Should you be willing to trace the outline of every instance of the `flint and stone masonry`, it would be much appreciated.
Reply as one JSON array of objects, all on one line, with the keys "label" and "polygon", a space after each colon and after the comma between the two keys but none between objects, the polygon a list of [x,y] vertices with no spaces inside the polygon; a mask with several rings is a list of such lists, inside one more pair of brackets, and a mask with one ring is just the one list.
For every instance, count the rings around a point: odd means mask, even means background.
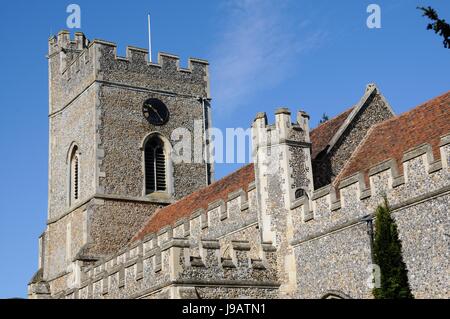
[{"label": "flint and stone masonry", "polygon": [[[403,115],[397,116],[376,85],[368,85],[361,100],[350,109],[311,131],[308,116],[303,110],[292,115],[288,108],[279,108],[275,113],[275,124],[269,124],[265,113],[258,113],[252,125],[253,163],[214,183],[213,166],[206,162],[173,164],[168,153],[166,165],[167,190],[148,194],[145,189],[144,146],[148,137],[157,134],[171,151],[171,132],[182,126],[191,132],[192,144],[206,154],[211,144],[205,130],[211,127],[211,103],[208,62],[190,58],[187,69],[181,67],[177,56],[160,52],[157,63],[147,63],[147,50],[127,46],[127,57],[118,57],[116,44],[100,40],[90,41],[80,32],[72,40],[68,31],[63,31],[49,40],[49,120],[50,126],[48,223],[39,240],[39,267],[28,286],[30,298],[145,298],[373,298],[370,286],[372,248],[368,228],[377,206],[387,196],[397,222],[411,289],[416,298],[450,298],[449,272],[450,136],[450,92],[430,101]],[[142,105],[148,98],[157,98],[167,106],[171,117],[164,125],[152,125],[142,116]],[[76,150],[79,159],[77,199],[71,196],[71,155]],[[202,135],[194,134],[195,123],[201,123]],[[387,143],[382,147],[372,141],[378,138]],[[397,127],[403,134],[395,134]]]}]

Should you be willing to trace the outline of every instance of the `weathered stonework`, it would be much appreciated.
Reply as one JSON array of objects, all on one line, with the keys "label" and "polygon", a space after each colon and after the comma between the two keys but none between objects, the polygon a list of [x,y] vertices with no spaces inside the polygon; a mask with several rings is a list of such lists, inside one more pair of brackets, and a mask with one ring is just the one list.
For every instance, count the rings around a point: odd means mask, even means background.
[{"label": "weathered stonework", "polygon": [[[407,264],[412,291],[417,298],[448,297],[448,284],[445,279],[448,268],[448,241],[445,234],[448,229],[449,169],[439,169],[428,173],[429,161],[435,163],[431,154],[416,152],[416,157],[408,158],[404,165],[416,168],[409,171],[407,182],[399,183],[398,169],[392,161],[383,163],[371,170],[370,188],[366,187],[364,178],[350,178],[342,183],[339,199],[334,195],[331,188],[315,190],[310,204],[306,198],[293,201],[292,208],[293,238],[289,246],[273,247],[258,241],[260,230],[251,225],[246,226],[242,219],[240,224],[232,221],[248,214],[254,218],[258,208],[254,188],[250,187],[248,195],[244,197],[241,192],[231,194],[227,202],[213,205],[205,212],[194,212],[189,222],[181,220],[173,229],[169,227],[156,234],[152,234],[121,251],[118,255],[83,270],[85,280],[78,291],[71,292],[65,297],[92,298],[236,298],[240,297],[261,298],[265,296],[303,298],[343,297],[348,298],[373,298],[368,284],[371,272],[371,248],[367,222],[363,217],[372,214],[385,195],[391,204],[402,241],[404,259]],[[287,278],[282,266],[287,261],[279,256],[291,252],[295,258],[296,280],[294,293],[286,294],[282,287]],[[446,143],[441,149],[446,162],[450,147]],[[307,207],[311,207],[312,219],[305,220]],[[270,222],[283,223],[282,219],[274,217]],[[227,230],[215,233],[219,229]]]},{"label": "weathered stonework", "polygon": [[[57,222],[49,224],[45,236],[45,254],[43,257],[44,260],[44,278],[48,279],[52,279],[59,276],[67,271],[67,268],[72,261],[87,242],[87,225],[86,221],[87,215],[87,206],[85,205],[67,215]],[[45,267],[45,266],[51,265],[51,267]]]},{"label": "weathered stonework", "polygon": [[302,299],[307,298],[317,299],[322,298],[332,291],[339,291],[354,298],[372,298],[371,291],[367,284],[371,273],[367,270],[371,263],[370,250],[370,241],[367,232],[367,227],[363,222],[359,224],[330,233],[325,236],[309,240],[301,243],[295,247],[296,260],[299,273],[298,277],[298,293],[297,297]]},{"label": "weathered stonework", "polygon": [[[263,247],[263,259],[251,259],[247,242],[232,242],[232,259],[221,258],[219,254],[220,246],[218,241],[204,241],[200,242],[201,257],[191,255],[191,247],[188,240],[174,239],[168,239],[159,245],[146,249],[145,240],[135,247],[140,253],[133,255],[130,251],[109,260],[97,264],[82,271],[82,277],[86,279],[76,288],[68,291],[61,297],[70,298],[100,298],[109,299],[133,297],[138,298],[160,298],[164,295],[169,298],[179,298],[181,287],[186,290],[189,286],[196,290],[195,294],[189,297],[202,298],[217,298],[222,293],[230,292],[236,296],[263,297],[265,292],[275,297],[278,286],[275,272],[265,270],[274,267],[275,255],[273,248],[267,246]],[[228,287],[237,283],[239,287]]]},{"label": "weathered stonework", "polygon": [[[186,128],[191,134],[192,145],[203,145],[202,137],[203,123],[203,105],[194,94],[207,94],[203,92],[192,92],[190,96],[181,97],[172,93],[159,93],[151,92],[142,88],[132,88],[109,83],[102,85],[99,95],[99,112],[98,135],[103,155],[98,167],[104,176],[99,179],[100,189],[107,194],[117,194],[135,197],[144,196],[143,163],[143,144],[146,137],[152,132],[157,132],[171,141],[172,132],[178,128]],[[174,165],[172,177],[174,190],[173,199],[179,199],[198,189],[207,185],[207,171],[204,163],[196,163],[192,157],[191,162]],[[142,103],[149,98],[158,98],[168,106],[171,116],[169,122],[163,126],[152,126],[142,115]],[[194,133],[195,121],[200,127],[200,132]],[[114,80],[119,82],[118,75],[114,75]],[[195,136],[199,140],[193,141]]]},{"label": "weathered stonework", "polygon": [[[72,41],[68,32],[64,31],[49,40],[50,116],[49,208],[47,228],[43,236],[43,247],[41,255],[43,280],[49,281],[51,290],[57,292],[69,288],[63,279],[71,271],[81,266],[74,266],[77,260],[87,264],[115,253],[125,246],[158,207],[167,205],[197,189],[206,186],[211,180],[212,166],[205,163],[172,163],[168,178],[169,188],[166,195],[146,196],[144,186],[143,148],[146,137],[153,133],[158,133],[170,143],[173,130],[182,127],[190,132],[193,145],[203,151],[207,148],[203,132],[209,125],[209,78],[207,62],[191,58],[187,69],[179,68],[179,57],[161,53],[157,64],[146,63],[147,51],[128,46],[126,58],[117,57],[115,44],[98,40],[91,42],[78,32]],[[159,98],[167,105],[171,114],[169,122],[163,126],[151,126],[142,115],[142,104],[149,98]],[[74,147],[79,153],[79,194],[77,199],[72,198],[70,192],[70,158]]]},{"label": "weathered stonework", "polygon": [[258,218],[263,242],[271,242],[277,247],[278,255],[278,271],[281,284],[280,295],[284,297],[292,297],[295,289],[296,276],[294,254],[292,248],[289,244],[294,232],[292,220],[291,204],[295,198],[295,190],[300,187],[308,197],[312,194],[313,186],[312,170],[310,161],[309,116],[302,112],[298,114],[297,123],[292,124],[290,113],[287,109],[279,109],[276,113],[274,126],[268,125],[266,115],[261,113],[255,120],[252,126],[255,169],[255,182],[257,190]]},{"label": "weathered stonework", "polygon": [[393,116],[392,110],[377,89],[371,89],[361,104],[361,108],[355,108],[350,116],[354,115],[353,119],[343,132],[338,132],[339,136],[334,145],[327,150],[325,154],[321,154],[313,161],[314,179],[314,186],[317,189],[332,183],[339,174],[350,157],[366,135],[369,129],[378,123],[380,123]]},{"label": "weathered stonework", "polygon": [[[49,43],[50,91],[50,120],[49,207],[47,229],[40,237],[39,269],[29,284],[29,298],[107,299],[126,298],[158,299],[165,298],[373,298],[369,284],[372,259],[371,235],[376,207],[387,197],[397,223],[412,292],[416,298],[449,298],[448,272],[449,268],[450,138],[445,121],[440,122],[440,134],[425,132],[426,139],[411,149],[404,147],[392,153],[394,157],[353,170],[350,163],[376,126],[394,114],[376,85],[369,85],[361,101],[341,117],[332,131],[333,135],[320,155],[313,159],[308,115],[301,110],[293,124],[289,109],[281,108],[276,111],[274,124],[268,124],[266,113],[259,113],[252,126],[253,154],[254,164],[204,189],[212,180],[213,166],[205,163],[169,163],[171,188],[164,194],[145,195],[143,145],[149,134],[157,133],[170,143],[172,131],[181,126],[191,132],[192,144],[197,152],[208,147],[203,131],[210,126],[208,63],[191,58],[187,69],[180,68],[178,56],[159,54],[157,63],[147,63],[147,50],[127,47],[127,57],[117,57],[115,44],[98,40],[90,42],[79,32],[72,41],[67,32],[62,32]],[[171,115],[168,124],[153,127],[142,116],[142,102],[149,98],[158,98],[168,106]],[[69,192],[69,156],[76,145],[79,154],[79,199],[73,200]],[[435,105],[450,108],[449,97],[439,97]]]},{"label": "weathered stonework", "polygon": [[96,155],[95,144],[93,138],[95,135],[95,109],[93,103],[96,92],[96,87],[91,87],[86,91],[80,95],[78,99],[66,107],[63,111],[50,116],[49,122],[50,128],[49,194],[49,211],[48,218],[51,220],[59,217],[71,209],[77,203],[70,203],[69,198],[69,160],[71,147],[74,145],[78,146],[80,153],[80,197],[78,203],[82,202],[92,196],[96,191],[94,180],[96,173],[95,169]]},{"label": "weathered stonework", "polygon": [[448,272],[450,268],[449,262],[450,258],[449,253],[450,241],[447,233],[450,228],[450,219],[449,212],[450,193],[422,202],[418,202],[410,206],[396,210],[394,216],[400,230],[400,237],[402,244],[403,259],[407,265],[409,273],[409,281],[413,292],[416,298],[431,298],[448,299],[450,296],[450,292],[448,284]]},{"label": "weathered stonework", "polygon": [[[448,257],[449,242],[445,234],[449,228],[448,215],[450,170],[446,169],[429,170],[435,163],[431,149],[419,146],[416,150],[412,150],[405,155],[404,171],[406,176],[398,175],[399,170],[394,161],[385,162],[373,168],[370,178],[370,188],[366,188],[364,176],[351,177],[341,183],[340,198],[337,200],[332,188],[316,190],[312,200],[312,212],[302,203],[296,208],[294,221],[296,232],[293,242],[296,252],[299,275],[298,297],[321,298],[331,291],[338,291],[351,298],[370,298],[371,294],[366,282],[369,278],[370,246],[365,217],[373,214],[377,206],[386,196],[392,208],[394,217],[397,222],[404,256],[412,291],[416,298],[448,298],[448,282],[445,273],[449,270]],[[448,146],[442,146],[442,155],[448,153]],[[304,220],[310,213],[314,218]],[[424,155],[420,149],[428,150]]]},{"label": "weathered stonework", "polygon": [[132,237],[140,228],[145,221],[149,218],[151,213],[157,209],[158,205],[154,204],[123,201],[109,200],[104,199],[102,200],[96,200],[95,205],[89,214],[87,222],[89,226],[89,235],[88,242],[90,243],[83,252],[89,256],[102,256],[112,254],[116,252],[129,242]]}]

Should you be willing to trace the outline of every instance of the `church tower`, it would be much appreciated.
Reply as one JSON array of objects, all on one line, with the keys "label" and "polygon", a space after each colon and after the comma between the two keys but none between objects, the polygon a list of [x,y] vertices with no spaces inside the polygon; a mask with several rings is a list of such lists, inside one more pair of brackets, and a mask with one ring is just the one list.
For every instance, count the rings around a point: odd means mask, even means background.
[{"label": "church tower", "polygon": [[[116,44],[99,40],[90,41],[81,33],[75,33],[75,38],[71,40],[69,31],[61,31],[58,35],[49,39],[49,183],[48,220],[46,230],[40,238],[39,270],[32,282],[41,286],[30,285],[30,290],[36,289],[43,295],[65,289],[78,280],[77,269],[98,259],[115,253],[126,244],[158,207],[167,205],[211,183],[213,169],[203,155],[209,142],[205,132],[210,125],[210,102],[208,62],[196,59],[189,59],[188,68],[180,68],[178,56],[159,53],[157,63],[148,63],[148,50],[127,46],[126,57],[118,57]],[[175,140],[187,137],[191,139],[192,150],[201,154],[183,155],[184,161],[173,161]]]}]

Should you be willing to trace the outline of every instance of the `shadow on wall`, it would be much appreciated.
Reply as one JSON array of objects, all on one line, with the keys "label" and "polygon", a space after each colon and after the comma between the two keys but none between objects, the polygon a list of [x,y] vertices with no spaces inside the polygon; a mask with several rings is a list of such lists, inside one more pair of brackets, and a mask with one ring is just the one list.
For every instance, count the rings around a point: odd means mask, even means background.
[{"label": "shadow on wall", "polygon": [[335,177],[332,172],[331,160],[331,156],[326,156],[327,154],[328,147],[317,155],[316,159],[312,161],[314,184],[314,189],[318,189],[324,186],[331,184],[333,177]]}]

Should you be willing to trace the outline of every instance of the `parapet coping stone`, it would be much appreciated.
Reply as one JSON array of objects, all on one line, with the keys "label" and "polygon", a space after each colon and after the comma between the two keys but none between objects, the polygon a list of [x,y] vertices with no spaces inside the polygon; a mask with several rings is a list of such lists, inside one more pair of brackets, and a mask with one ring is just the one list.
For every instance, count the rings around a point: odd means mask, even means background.
[{"label": "parapet coping stone", "polygon": [[248,186],[247,191],[249,192],[255,189],[256,189],[256,182],[254,181],[248,184]]},{"label": "parapet coping stone", "polygon": [[239,197],[244,197],[245,195],[245,193],[243,189],[241,188],[228,194],[228,201],[230,201],[235,199]]},{"label": "parapet coping stone", "polygon": [[202,247],[206,249],[220,249],[220,244],[218,240],[207,240],[205,239],[201,241]]},{"label": "parapet coping stone", "polygon": [[205,211],[205,210],[201,208],[196,210],[191,214],[192,215],[188,218],[191,220],[195,219],[199,217],[206,212]]},{"label": "parapet coping stone", "polygon": [[316,190],[314,190],[312,198],[312,200],[316,200],[323,197],[328,195],[331,193],[332,189],[332,185],[330,184],[325,186],[324,186]]},{"label": "parapet coping stone", "polygon": [[224,203],[223,199],[219,199],[213,202],[208,204],[208,208],[207,206],[208,211],[215,209],[222,206],[225,206],[225,201]]},{"label": "parapet coping stone", "polygon": [[291,111],[287,108],[285,107],[281,107],[279,108],[275,111],[275,115],[279,115],[283,114],[287,115],[291,115]]},{"label": "parapet coping stone", "polygon": [[380,173],[385,171],[388,170],[392,169],[393,173],[394,176],[398,176],[397,170],[396,167],[396,161],[393,159],[388,159],[370,168],[368,172],[369,177]]},{"label": "parapet coping stone", "polygon": [[450,134],[449,134],[442,136],[441,139],[439,146],[445,146],[449,144],[450,144]]},{"label": "parapet coping stone", "polygon": [[166,225],[168,226],[165,226],[158,231],[157,234],[158,237],[166,233],[168,233],[169,237],[171,235],[172,227],[170,225]]},{"label": "parapet coping stone", "polygon": [[348,177],[341,181],[339,185],[339,189],[345,188],[356,183],[362,182],[363,186],[365,184],[363,174],[360,172],[358,172]]},{"label": "parapet coping stone", "polygon": [[249,242],[247,241],[242,241],[234,240],[236,241],[231,241],[232,246],[234,250],[243,251],[249,251],[251,250],[251,246]]},{"label": "parapet coping stone", "polygon": [[419,145],[405,152],[402,161],[405,162],[420,156],[427,154],[432,156],[432,148],[430,144],[426,143]]}]

